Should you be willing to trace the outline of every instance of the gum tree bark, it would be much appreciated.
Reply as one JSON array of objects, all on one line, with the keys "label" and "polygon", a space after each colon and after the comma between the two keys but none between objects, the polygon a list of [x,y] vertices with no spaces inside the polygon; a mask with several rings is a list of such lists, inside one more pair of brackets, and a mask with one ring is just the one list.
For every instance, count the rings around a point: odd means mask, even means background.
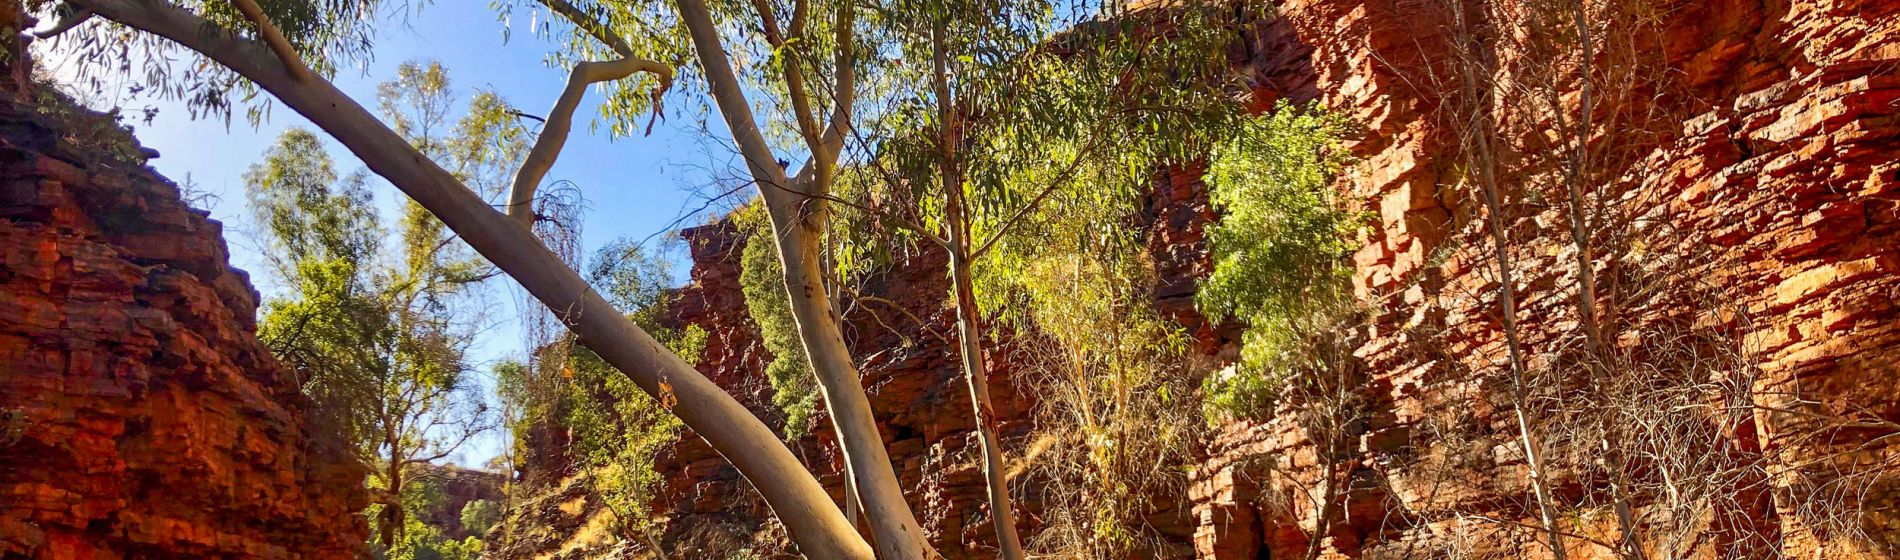
[{"label": "gum tree bark", "polygon": [[803,553],[815,558],[873,559],[870,547],[851,527],[824,489],[768,427],[733,398],[615,310],[527,230],[489,206],[446,171],[424,156],[327,80],[314,75],[299,81],[286,64],[260,43],[230,33],[179,6],[160,0],[74,0],[75,4],[109,20],[165,38],[201,54],[247,78],[335,138],[377,173],[422,205],[473,248],[560,315],[582,342],[661,402],[675,404],[669,409],[732,463],[762,495]]},{"label": "gum tree bark", "polygon": [[767,208],[784,273],[784,282],[800,337],[846,458],[847,472],[872,527],[879,559],[914,560],[941,558],[930,546],[904,497],[883,442],[854,361],[843,341],[835,308],[826,295],[821,247],[826,220],[829,182],[847,131],[854,87],[850,56],[852,10],[848,4],[841,10],[838,25],[839,61],[833,120],[813,145],[811,161],[797,176],[789,178],[777,162],[756,123],[749,102],[731,66],[714,21],[703,0],[679,0],[679,12],[690,33],[713,96]]},{"label": "gum tree bark", "polygon": [[964,197],[964,176],[958,156],[961,142],[953,126],[957,102],[949,85],[944,26],[940,24],[932,28],[933,62],[933,84],[939,104],[939,163],[942,169],[940,188],[945,199],[947,242],[944,246],[949,253],[958,331],[958,347],[966,383],[969,389],[983,463],[992,526],[1002,560],[1023,560],[1025,553],[1015,525],[987,373],[983,360],[979,306],[973,289],[971,228]]}]

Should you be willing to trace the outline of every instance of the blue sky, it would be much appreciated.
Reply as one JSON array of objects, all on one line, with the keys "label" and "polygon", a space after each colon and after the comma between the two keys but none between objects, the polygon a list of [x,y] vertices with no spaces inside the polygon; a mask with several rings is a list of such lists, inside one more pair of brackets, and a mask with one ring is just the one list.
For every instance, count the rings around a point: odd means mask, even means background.
[{"label": "blue sky", "polygon": [[[731,170],[731,153],[722,124],[712,124],[713,136],[681,116],[653,127],[652,136],[610,139],[604,128],[594,132],[582,119],[591,119],[600,96],[595,89],[577,112],[575,129],[547,181],[570,180],[579,187],[590,207],[583,226],[583,250],[589,252],[618,237],[643,238],[700,222],[704,216],[686,216],[706,202],[699,194],[711,180],[713,170]],[[479,89],[494,91],[521,110],[542,115],[561,91],[568,71],[543,64],[550,45],[527,32],[527,14],[516,14],[512,36],[504,38],[504,25],[484,1],[452,0],[427,6],[419,16],[393,15],[380,27],[373,61],[365,69],[345,70],[334,81],[365,106],[374,106],[375,85],[394,76],[396,66],[406,61],[439,60],[448,71],[462,101]],[[220,120],[193,120],[180,102],[129,97],[94,101],[120,105],[132,116],[148,105],[159,111],[150,125],[130,116],[141,143],[162,153],[151,165],[181,185],[189,181],[212,198],[203,204],[215,219],[225,222],[235,265],[253,273],[258,289],[268,296],[280,289],[262,274],[266,270],[253,240],[242,175],[290,127],[316,128],[280,104],[259,127],[252,128],[240,113],[228,126]],[[472,356],[480,365],[479,377],[486,388],[490,381],[488,367],[493,361],[525,353],[517,312],[518,291],[511,284],[495,283],[490,290],[492,326],[483,333]],[[503,450],[497,433],[464,449],[458,462],[479,466]],[[360,161],[331,141],[331,153],[343,174],[363,167]],[[403,195],[384,183],[377,190],[379,205],[392,210]],[[52,54],[40,58],[56,76],[70,76],[73,71]],[[684,255],[675,254],[675,278],[684,279]]]}]

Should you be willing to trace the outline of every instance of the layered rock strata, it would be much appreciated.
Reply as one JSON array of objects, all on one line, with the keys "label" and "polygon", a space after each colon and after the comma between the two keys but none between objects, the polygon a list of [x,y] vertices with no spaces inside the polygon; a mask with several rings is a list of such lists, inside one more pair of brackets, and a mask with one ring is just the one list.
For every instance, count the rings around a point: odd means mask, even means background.
[{"label": "layered rock strata", "polygon": [[30,559],[177,558],[354,558],[360,553],[368,527],[356,513],[366,505],[362,470],[345,446],[311,423],[296,375],[276,361],[254,333],[258,295],[242,271],[231,268],[220,224],[184,202],[179,187],[144,165],[147,153],[109,119],[55,100],[34,104],[0,100],[0,557]]}]

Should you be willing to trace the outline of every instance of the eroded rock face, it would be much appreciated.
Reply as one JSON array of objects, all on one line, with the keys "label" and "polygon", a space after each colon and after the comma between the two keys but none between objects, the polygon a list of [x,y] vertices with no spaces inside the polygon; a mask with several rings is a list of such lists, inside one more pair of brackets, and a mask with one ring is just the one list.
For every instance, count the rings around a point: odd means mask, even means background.
[{"label": "eroded rock face", "polygon": [[130,139],[109,128],[110,145],[75,146],[73,138],[108,124],[95,114],[45,117],[36,106],[12,102],[0,100],[0,415],[0,557],[38,559],[125,558],[353,558],[359,554],[368,526],[356,513],[366,505],[362,470],[344,447],[309,422],[298,381],[255,337],[256,294],[244,273],[230,267],[220,224],[184,204],[178,187],[146,167]]},{"label": "eroded rock face", "polygon": [[[1749,385],[1759,409],[1798,409],[1814,415],[1900,421],[1895,385],[1900,344],[1900,17],[1895,2],[1832,0],[1773,3],[1648,1],[1659,15],[1635,64],[1661,78],[1639,84],[1655,100],[1642,134],[1595,139],[1617,145],[1612,180],[1591,195],[1605,202],[1603,235],[1643,239],[1642,243],[1603,243],[1597,270],[1605,299],[1635,333],[1679,325],[1716,330],[1760,368]],[[1438,0],[1294,0],[1279,3],[1273,16],[1245,22],[1228,55],[1252,92],[1249,107],[1266,111],[1275,101],[1314,102],[1349,116],[1362,129],[1349,146],[1359,161],[1337,185],[1354,207],[1375,216],[1353,258],[1353,285],[1372,318],[1353,335],[1364,421],[1353,426],[1337,478],[1347,488],[1338,519],[1318,536],[1326,558],[1548,557],[1534,534],[1460,530],[1458,516],[1530,523],[1522,458],[1498,387],[1505,344],[1495,299],[1494,251],[1477,188],[1465,178],[1453,64],[1450,2]],[[865,303],[845,313],[847,331],[888,448],[933,543],[950,558],[993,558],[968,402],[952,347],[931,333],[952,333],[940,254],[912,255],[864,290],[894,305]],[[1303,558],[1310,548],[1317,509],[1299,495],[1318,492],[1321,462],[1293,417],[1227,424],[1203,448],[1185,512],[1161,512],[1148,521],[1181,546],[1157,556],[1214,559]],[[1508,223],[1528,351],[1546,358],[1575,341],[1575,267],[1562,192],[1536,180],[1536,139],[1523,131],[1550,130],[1548,119],[1502,103],[1488,108],[1500,126],[1503,180],[1520,190]],[[671,313],[674,321],[702,326],[711,335],[700,369],[770,422],[779,421],[761,370],[767,356],[748,317],[738,283],[742,236],[728,224],[689,229],[694,277]],[[683,556],[743,546],[774,551],[768,509],[718,453],[690,434],[661,458],[666,484],[655,511],[669,519],[666,540]],[[1202,231],[1215,218],[1195,168],[1162,173],[1145,214],[1150,250],[1159,274],[1155,305],[1189,330],[1201,352],[1219,361],[1235,357],[1234,328],[1209,323],[1191,305],[1196,283],[1209,272]],[[1783,472],[1713,512],[1721,521],[1688,549],[1692,557],[1862,557],[1882,554],[1878,546],[1841,549],[1794,504],[1805,481]],[[1888,429],[1831,429],[1820,433],[1793,414],[1744,413],[1725,433],[1736,450],[1790,463],[1871,464],[1895,460]],[[992,356],[997,411],[1008,453],[1019,453],[1034,401]],[[821,416],[795,449],[841,501],[842,463]],[[1877,538],[1893,539],[1893,487],[1871,486],[1862,528]],[[1554,472],[1560,500],[1601,502],[1603,482]],[[1033,536],[1039,504],[1033,480],[1018,490],[1019,524]],[[1578,541],[1571,558],[1608,558],[1610,550]],[[1678,289],[1659,295],[1641,286],[1665,277]],[[1524,68],[1524,54],[1505,50],[1497,58]],[[1462,550],[1447,552],[1452,534],[1468,535]],[[1472,437],[1457,442],[1444,437],[1449,425]],[[1492,3],[1514,10],[1528,1]]]},{"label": "eroded rock face", "polygon": [[[1825,428],[1816,418],[1858,417],[1876,424],[1900,419],[1894,388],[1900,353],[1900,139],[1900,4],[1874,1],[1720,2],[1651,2],[1663,17],[1637,62],[1663,79],[1636,84],[1657,94],[1649,134],[1598,138],[1627,152],[1604,189],[1607,211],[1645,242],[1599,258],[1598,276],[1620,284],[1623,321],[1644,327],[1674,322],[1729,329],[1738,348],[1762,368],[1752,385],[1757,410],[1730,427],[1738,449],[1809,467],[1890,463],[1900,450],[1877,438],[1893,430]],[[1274,88],[1348,114],[1366,130],[1352,148],[1361,161],[1340,187],[1378,217],[1354,259],[1356,293],[1376,315],[1356,353],[1369,373],[1365,434],[1355,434],[1346,476],[1354,486],[1342,520],[1323,534],[1328,556],[1418,558],[1446,547],[1458,513],[1526,522],[1523,455],[1511,449],[1513,431],[1495,385],[1506,348],[1496,309],[1493,247],[1475,185],[1463,179],[1456,113],[1449,2],[1403,0],[1296,0],[1279,5],[1280,19],[1258,38],[1260,67],[1303,68],[1312,74]],[[1304,557],[1316,509],[1288,493],[1319,488],[1311,443],[1289,418],[1224,427],[1196,481],[1197,549],[1201,558]],[[1527,349],[1538,356],[1553,356],[1574,330],[1576,271],[1561,190],[1538,190],[1523,155],[1502,165],[1506,182],[1528,191],[1510,222]],[[1765,557],[1774,550],[1798,557],[1886,557],[1892,542],[1842,549],[1797,502],[1806,498],[1802,477],[1784,472],[1712,513],[1739,525],[1713,528],[1692,548],[1697,557]],[[1426,466],[1457,453],[1438,428],[1453,417],[1492,435],[1459,445],[1481,450],[1451,481]],[[1865,484],[1867,514],[1855,521],[1876,540],[1893,538],[1892,482]],[[1512,539],[1482,532],[1465,550],[1480,557],[1548,558],[1534,535]],[[1718,302],[1637,294],[1637,281],[1670,269]],[[1491,107],[1506,152],[1527,150],[1513,131],[1555,128],[1516,107]],[[1561,501],[1602,497],[1603,482],[1566,479],[1554,472]],[[1605,547],[1575,542],[1570,557],[1611,557]],[[1271,63],[1281,53],[1300,53],[1300,64]],[[1621,342],[1640,349],[1654,341],[1629,337]],[[1503,82],[1528,78],[1501,70]],[[1766,541],[1744,544],[1744,533]]]}]

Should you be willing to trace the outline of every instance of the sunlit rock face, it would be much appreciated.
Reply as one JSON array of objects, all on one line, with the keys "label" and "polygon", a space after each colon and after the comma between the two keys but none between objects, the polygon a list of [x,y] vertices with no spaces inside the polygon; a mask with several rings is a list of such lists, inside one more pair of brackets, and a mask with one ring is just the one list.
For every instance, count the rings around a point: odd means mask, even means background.
[{"label": "sunlit rock face", "polygon": [[[1876,424],[1900,420],[1900,197],[1900,74],[1900,3],[1836,0],[1771,2],[1640,2],[1660,17],[1627,63],[1643,69],[1645,131],[1592,139],[1601,148],[1618,143],[1604,210],[1642,239],[1613,255],[1599,254],[1597,272],[1605,298],[1622,298],[1621,320],[1651,334],[1679,324],[1716,332],[1761,368],[1751,383],[1756,410],[1728,428],[1736,449],[1809,469],[1808,473],[1777,472],[1713,511],[1712,527],[1676,553],[1695,557],[1892,557],[1895,489],[1891,475],[1846,483],[1865,496],[1865,513],[1852,520],[1823,520],[1801,507],[1807,487],[1836,474],[1892,463],[1899,451]],[[1263,90],[1347,113],[1364,130],[1351,148],[1360,161],[1338,187],[1376,219],[1353,258],[1355,291],[1375,316],[1355,354],[1367,371],[1365,425],[1344,468],[1353,488],[1340,521],[1321,535],[1329,558],[1550,557],[1535,533],[1505,531],[1477,516],[1530,524],[1522,455],[1511,448],[1515,431],[1495,384],[1506,350],[1494,294],[1498,279],[1478,188],[1462,177],[1450,3],[1432,0],[1293,0],[1246,45]],[[1319,489],[1311,443],[1289,418],[1224,426],[1212,444],[1194,490],[1199,558],[1304,557],[1316,513],[1300,493]],[[1527,347],[1547,357],[1564,343],[1558,328],[1574,332],[1576,269],[1561,187],[1533,181],[1524,156],[1501,164],[1504,183],[1529,191],[1510,222]],[[1491,109],[1506,150],[1527,151],[1523,130],[1556,130],[1548,116],[1505,103]],[[1461,452],[1440,436],[1454,417],[1491,435],[1455,445],[1479,450],[1455,472],[1434,466]],[[1605,483],[1553,472],[1559,500],[1604,503]],[[1839,543],[1827,522],[1855,524],[1876,543]],[[1570,558],[1609,558],[1615,551],[1574,538]],[[1613,516],[1578,525],[1592,538],[1613,535]],[[1493,55],[1507,68],[1528,69],[1524,54],[1501,48]],[[1492,80],[1520,84],[1533,78],[1502,69]],[[1629,336],[1619,342],[1639,350],[1660,341]],[[1857,428],[1821,419],[1851,416],[1869,421]],[[1675,277],[1653,294],[1639,280]],[[1561,101],[1574,112],[1578,92],[1565,88]],[[1599,53],[1599,67],[1630,53]],[[1530,0],[1490,3],[1521,10]]]},{"label": "sunlit rock face", "polygon": [[[1900,209],[1900,5],[1882,1],[1761,3],[1720,0],[1644,2],[1663,16],[1630,63],[1656,74],[1643,134],[1594,138],[1620,146],[1612,185],[1592,194],[1644,241],[1599,254],[1597,274],[1622,321],[1655,332],[1676,325],[1711,325],[1760,367],[1751,384],[1757,405],[1838,415],[1856,407],[1880,419],[1900,421]],[[1548,558],[1536,535],[1495,529],[1502,522],[1535,523],[1526,505],[1523,461],[1497,383],[1505,345],[1496,309],[1494,255],[1480,196],[1464,177],[1449,0],[1294,0],[1279,3],[1272,15],[1243,20],[1227,53],[1255,111],[1280,101],[1313,102],[1350,117],[1359,129],[1348,145],[1358,161],[1335,185],[1352,207],[1372,217],[1352,259],[1355,293],[1372,317],[1354,333],[1362,413],[1336,477],[1348,488],[1336,521],[1317,536],[1326,558]],[[932,333],[953,333],[941,254],[910,255],[863,289],[913,314],[846,312],[846,330],[893,461],[933,544],[950,558],[994,558],[966,392],[952,347]],[[1291,416],[1224,425],[1192,455],[1205,458],[1180,506],[1155,512],[1146,521],[1172,542],[1153,557],[1221,559],[1304,558],[1312,543],[1321,471],[1310,441]],[[692,282],[676,298],[670,321],[701,326],[711,335],[699,368],[773,425],[781,422],[762,371],[769,356],[748,316],[738,279],[743,234],[727,223],[683,231],[693,257]],[[716,452],[690,433],[660,458],[666,486],[653,510],[668,521],[664,542],[685,558],[720,549],[786,550],[762,501]],[[1157,273],[1155,306],[1188,330],[1200,352],[1218,364],[1236,356],[1235,327],[1208,322],[1192,305],[1197,282],[1210,272],[1203,230],[1216,219],[1195,167],[1159,169],[1141,223]],[[1509,220],[1527,346],[1536,354],[1551,354],[1574,329],[1575,268],[1562,193],[1517,158],[1502,165],[1503,182],[1525,189]],[[1801,558],[1881,557],[1877,548],[1843,549],[1791,502],[1803,481],[1782,472],[1711,513],[1719,520],[1677,558],[1769,557],[1770,549]],[[1746,413],[1725,435],[1737,449],[1791,463],[1892,461],[1895,453],[1878,429],[1831,430],[1821,438],[1790,414]],[[1023,452],[1036,400],[1011,373],[1005,350],[989,357],[1006,456]],[[842,460],[821,416],[795,450],[842,502]],[[1546,116],[1503,105],[1492,109],[1504,148],[1534,154],[1523,131],[1554,129]],[[1864,532],[1892,536],[1893,488],[1869,485]],[[1553,471],[1553,485],[1562,500],[1601,502],[1604,482]],[[1034,479],[1016,485],[1019,524],[1033,542],[1041,508]],[[554,504],[584,504],[584,490],[572,489],[539,511],[571,533],[585,533],[584,515],[562,515]],[[1570,558],[1609,558],[1613,551],[1574,538]],[[525,469],[565,472],[556,449]],[[561,547],[562,536],[506,557],[527,557]],[[1611,521],[1594,519],[1580,528],[1601,541]],[[1527,55],[1506,49],[1495,56],[1522,69]],[[1635,286],[1666,275],[1661,296]],[[1448,426],[1476,435],[1460,442],[1444,438]],[[1490,5],[1519,10],[1530,0],[1506,0]]]},{"label": "sunlit rock face", "polygon": [[143,165],[148,154],[98,114],[47,115],[37,105],[14,102],[11,88],[0,102],[0,416],[0,557],[34,559],[193,558],[354,558],[360,554],[368,527],[355,513],[366,505],[362,469],[342,444],[310,420],[295,374],[277,362],[254,334],[258,296],[243,272],[230,267],[221,225],[182,201],[180,188]]}]

